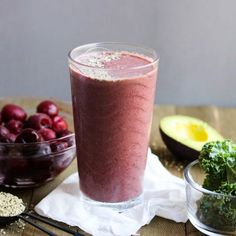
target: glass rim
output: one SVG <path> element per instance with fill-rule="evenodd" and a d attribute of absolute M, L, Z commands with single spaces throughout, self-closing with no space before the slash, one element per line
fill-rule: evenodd
<path fill-rule="evenodd" d="M 119 69 L 107 68 L 103 68 L 95 66 L 88 65 L 77 61 L 72 57 L 72 53 L 77 50 L 82 49 L 88 47 L 88 50 L 93 47 L 94 48 L 102 48 L 102 45 L 106 44 L 115 45 L 123 45 L 127 47 L 135 47 L 141 49 L 143 49 L 154 55 L 151 62 L 145 65 L 137 66 L 132 66 L 128 68 L 133 70 L 142 69 L 156 64 L 155 63 L 159 64 L 158 63 L 160 58 L 159 56 L 154 49 L 147 47 L 141 44 L 137 44 L 122 42 L 98 42 L 96 43 L 92 43 L 84 44 L 80 46 L 74 48 L 69 51 L 68 56 L 69 61 L 70 61 L 77 65 L 92 69 L 110 71 L 108 70 L 112 71 L 121 70 Z M 148 58 L 152 58 L 144 54 L 142 54 L 140 53 L 140 55 L 143 55 Z M 123 51 L 125 52 L 125 48 Z M 137 55 L 139 55 L 139 54 L 138 52 Z"/>
<path fill-rule="evenodd" d="M 191 168 L 196 165 L 200 163 L 198 162 L 200 161 L 197 160 L 193 161 L 186 166 L 184 170 L 184 178 L 187 183 L 190 184 L 191 187 L 200 192 L 205 193 L 209 195 L 213 195 L 225 197 L 229 197 L 233 199 L 236 199 L 236 196 L 231 195 L 222 193 L 215 192 L 204 188 L 200 185 L 198 184 L 191 178 L 190 173 Z"/>

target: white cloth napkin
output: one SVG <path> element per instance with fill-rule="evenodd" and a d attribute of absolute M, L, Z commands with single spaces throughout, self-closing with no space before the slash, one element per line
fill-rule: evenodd
<path fill-rule="evenodd" d="M 185 188 L 183 180 L 174 176 L 163 167 L 157 156 L 155 156 L 149 149 L 148 153 L 147 164 L 144 177 L 144 186 L 143 203 L 132 208 L 126 210 L 121 213 L 110 208 L 94 206 L 89 206 L 81 201 L 80 198 L 79 182 L 78 173 L 75 173 L 70 176 L 61 184 L 47 196 L 37 205 L 35 207 L 35 211 L 39 214 L 68 224 L 72 226 L 77 226 L 89 233 L 96 236 L 105 236 L 116 235 L 123 236 L 135 234 L 141 226 L 149 223 L 155 215 L 159 216 L 179 222 L 187 222 L 187 215 L 185 205 Z"/>

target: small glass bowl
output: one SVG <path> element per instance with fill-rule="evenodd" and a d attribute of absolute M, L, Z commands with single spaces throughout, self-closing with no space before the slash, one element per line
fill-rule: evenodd
<path fill-rule="evenodd" d="M 21 144 L 23 143 L 0 143 L 0 186 L 20 188 L 34 187 L 42 184 L 54 179 L 57 175 L 67 168 L 75 157 L 75 138 L 74 133 L 63 137 L 52 140 L 35 143 Z"/>
<path fill-rule="evenodd" d="M 187 207 L 188 217 L 192 224 L 200 231 L 205 234 L 210 235 L 236 235 L 236 196 L 231 196 L 223 194 L 213 192 L 203 188 L 202 185 L 205 178 L 204 172 L 200 166 L 198 160 L 192 162 L 185 168 L 184 173 L 185 183 L 186 187 Z M 234 209 L 234 213 L 232 216 L 232 209 Z"/>

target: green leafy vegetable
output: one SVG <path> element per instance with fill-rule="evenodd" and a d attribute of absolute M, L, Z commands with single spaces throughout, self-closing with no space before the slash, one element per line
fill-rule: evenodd
<path fill-rule="evenodd" d="M 203 147 L 200 154 L 199 159 L 200 164 L 206 174 L 206 177 L 202 187 L 213 191 L 218 189 L 222 183 L 228 180 L 236 180 L 236 145 L 231 142 L 233 141 L 227 140 L 223 141 L 217 141 L 206 143 Z"/>
<path fill-rule="evenodd" d="M 200 154 L 199 159 L 200 166 L 202 167 L 206 174 L 205 181 L 204 179 L 203 187 L 207 189 L 221 194 L 204 194 L 202 198 L 198 202 L 198 209 L 197 214 L 201 222 L 202 222 L 211 227 L 223 230 L 232 229 L 232 228 L 236 230 L 236 145 L 229 140 L 220 141 L 210 142 L 204 145 Z"/>
<path fill-rule="evenodd" d="M 232 198 L 225 195 L 205 195 L 199 200 L 198 205 L 198 209 L 197 214 L 200 221 L 209 226 L 220 230 L 232 230 L 232 228 L 236 228 L 236 202 L 232 201 Z"/>
<path fill-rule="evenodd" d="M 234 183 L 224 183 L 222 184 L 217 192 L 219 193 L 226 194 L 234 196 L 236 196 L 236 182 Z M 235 200 L 235 208 L 236 206 L 236 198 Z"/>

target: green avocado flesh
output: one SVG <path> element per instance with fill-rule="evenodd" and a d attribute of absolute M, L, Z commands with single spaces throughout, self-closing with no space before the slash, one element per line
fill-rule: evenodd
<path fill-rule="evenodd" d="M 175 155 L 180 158 L 192 160 L 198 158 L 200 152 L 204 144 L 211 141 L 224 140 L 224 138 L 213 128 L 205 122 L 201 120 L 192 117 L 180 115 L 175 115 L 173 116 L 168 116 L 164 118 L 160 121 L 160 132 L 163 140 L 169 150 Z"/>

